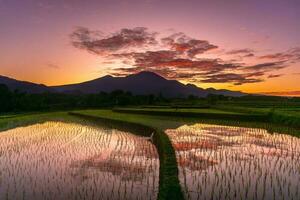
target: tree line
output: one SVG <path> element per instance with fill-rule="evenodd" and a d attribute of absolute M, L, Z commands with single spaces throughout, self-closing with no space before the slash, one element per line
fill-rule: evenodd
<path fill-rule="evenodd" d="M 132 93 L 119 90 L 114 91 L 110 93 L 101 92 L 97 94 L 75 94 L 55 93 L 51 93 L 31 94 L 19 91 L 18 90 L 12 91 L 4 84 L 0 84 L 0 112 L 13 112 L 30 111 L 53 110 L 69 109 L 82 108 L 98 108 L 119 106 L 134 105 L 151 105 L 157 103 L 166 103 L 169 101 L 161 95 L 133 95 Z"/>
<path fill-rule="evenodd" d="M 4 84 L 0 84 L 0 113 L 13 112 L 41 111 L 46 110 L 82 109 L 89 108 L 109 108 L 117 106 L 129 106 L 144 105 L 142 106 L 153 105 L 178 107 L 208 107 L 216 105 L 227 105 L 227 103 L 232 103 L 235 105 L 242 105 L 252 103 L 252 105 L 261 104 L 265 104 L 262 102 L 267 102 L 273 105 L 279 104 L 294 105 L 300 105 L 300 98 L 292 98 L 268 96 L 247 95 L 242 97 L 231 97 L 220 95 L 209 94 L 206 98 L 201 98 L 191 95 L 186 98 L 166 98 L 161 95 L 133 95 L 132 93 L 120 90 L 117 90 L 110 93 L 101 92 L 97 94 L 78 94 L 56 93 L 51 93 L 49 92 L 37 94 L 32 94 L 19 91 L 18 90 L 12 91 Z"/>

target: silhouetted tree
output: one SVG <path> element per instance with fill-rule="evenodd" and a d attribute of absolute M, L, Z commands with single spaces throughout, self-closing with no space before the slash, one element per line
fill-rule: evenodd
<path fill-rule="evenodd" d="M 0 112 L 8 112 L 12 110 L 13 109 L 12 100 L 12 94 L 11 92 L 6 85 L 2 84 L 0 84 Z"/>

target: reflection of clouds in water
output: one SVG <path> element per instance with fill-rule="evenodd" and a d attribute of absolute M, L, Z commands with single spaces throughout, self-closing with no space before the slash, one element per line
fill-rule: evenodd
<path fill-rule="evenodd" d="M 86 176 L 87 171 L 93 169 L 93 170 L 110 173 L 113 175 L 121 177 L 122 180 L 128 180 L 143 181 L 147 176 L 151 176 L 157 170 L 154 165 L 158 159 L 158 155 L 154 146 L 143 138 L 139 137 L 133 136 L 127 133 L 117 132 L 118 133 L 113 133 L 112 137 L 116 136 L 113 134 L 124 135 L 121 137 L 123 141 L 115 145 L 106 146 L 106 150 L 102 150 L 103 153 L 98 154 L 92 157 L 72 163 L 72 167 L 79 169 L 77 174 L 74 176 Z M 102 154 L 106 154 L 105 156 Z"/>
<path fill-rule="evenodd" d="M 189 154 L 183 158 L 181 156 L 178 160 L 178 162 L 181 167 L 185 167 L 190 169 L 191 170 L 205 170 L 210 167 L 214 165 L 218 164 L 217 161 L 211 160 L 205 157 L 193 154 L 194 153 L 191 153 Z"/>
<path fill-rule="evenodd" d="M 158 156 L 154 145 L 141 137 L 136 136 L 129 133 L 113 130 L 96 128 L 86 125 L 81 125 L 72 123 L 52 122 L 40 124 L 10 130 L 0 133 L 0 199 L 55 199 L 59 200 L 68 199 L 139 199 L 143 198 L 152 199 L 156 199 L 158 188 L 159 164 Z"/>
<path fill-rule="evenodd" d="M 167 130 L 166 132 L 169 136 L 176 151 L 180 172 L 180 180 L 188 199 L 248 199 L 297 199 L 300 180 L 300 139 L 282 134 L 269 134 L 266 130 L 260 129 L 199 124 L 191 126 L 182 126 L 175 130 Z"/>

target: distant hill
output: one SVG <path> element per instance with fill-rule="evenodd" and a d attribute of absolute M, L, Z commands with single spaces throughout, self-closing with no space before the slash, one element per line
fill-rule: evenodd
<path fill-rule="evenodd" d="M 157 95 L 161 94 L 166 97 L 186 97 L 190 95 L 201 97 L 205 97 L 209 94 L 218 94 L 228 96 L 241 96 L 245 95 L 244 93 L 226 90 L 216 90 L 212 88 L 208 89 L 203 89 L 191 84 L 186 85 L 179 82 L 175 80 L 168 80 L 164 78 L 153 72 L 144 71 L 139 73 L 130 75 L 125 77 L 118 77 L 106 76 L 93 80 L 81 83 L 68 85 L 59 86 L 51 87 L 59 92 L 76 93 L 97 93 L 101 91 L 106 92 L 110 92 L 119 89 L 132 92 L 133 94 L 140 95 L 154 94 Z"/>
<path fill-rule="evenodd" d="M 38 93 L 49 92 L 53 92 L 55 91 L 51 88 L 41 84 L 37 84 L 29 82 L 16 80 L 14 79 L 3 76 L 0 75 L 0 84 L 3 84 L 7 85 L 8 88 L 13 91 L 16 90 L 28 93 Z"/>
<path fill-rule="evenodd" d="M 201 97 L 205 97 L 209 94 L 215 94 L 229 96 L 244 96 L 245 94 L 237 91 L 223 90 L 218 90 L 211 88 L 207 89 L 203 89 L 196 86 L 192 84 L 183 84 L 175 80 L 168 80 L 162 77 L 155 73 L 151 72 L 144 71 L 137 74 L 133 74 L 125 77 L 118 77 L 106 76 L 93 80 L 76 84 L 49 87 L 44 85 L 32 83 L 24 81 L 19 81 L 8 77 L 0 76 L 0 84 L 5 84 L 12 90 L 18 90 L 23 92 L 32 93 L 55 92 L 63 93 L 86 94 L 92 94 L 101 92 L 111 92 L 115 90 L 120 90 L 129 91 L 136 95 L 144 95 L 153 94 L 158 95 L 160 94 L 166 97 L 187 97 L 190 95 Z"/>

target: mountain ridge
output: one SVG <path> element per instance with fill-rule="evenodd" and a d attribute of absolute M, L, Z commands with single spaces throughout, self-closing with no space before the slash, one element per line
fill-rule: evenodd
<path fill-rule="evenodd" d="M 172 98 L 179 97 L 187 97 L 190 95 L 201 97 L 205 97 L 209 94 L 218 94 L 228 96 L 242 96 L 247 94 L 237 91 L 223 90 L 217 90 L 212 88 L 206 89 L 200 88 L 193 84 L 183 84 L 176 80 L 169 80 L 153 72 L 143 71 L 136 74 L 132 74 L 124 77 L 115 77 L 108 75 L 95 79 L 79 83 L 63 85 L 53 86 L 48 86 L 41 84 L 37 84 L 29 82 L 23 81 L 19 81 L 11 78 L 5 77 L 0 75 L 0 84 L 2 83 L 6 84 L 9 88 L 13 90 L 18 89 L 18 90 L 30 93 L 55 92 L 62 93 L 71 93 L 92 94 L 102 92 L 111 92 L 115 90 L 121 90 L 128 91 L 136 95 L 147 95 L 152 94 L 157 95 L 161 95 Z"/>
<path fill-rule="evenodd" d="M 54 92 L 51 88 L 43 84 L 38 84 L 26 81 L 22 81 L 12 78 L 0 75 L 0 84 L 5 84 L 11 91 L 17 90 L 21 92 L 34 93 L 53 92 Z"/>

